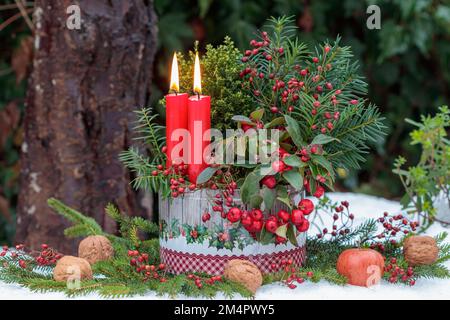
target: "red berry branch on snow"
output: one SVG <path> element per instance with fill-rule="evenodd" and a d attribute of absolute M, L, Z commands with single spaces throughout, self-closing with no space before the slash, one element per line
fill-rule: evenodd
<path fill-rule="evenodd" d="M 8 253 L 13 262 L 17 262 L 20 267 L 24 269 L 28 268 L 32 268 L 36 266 L 52 266 L 56 265 L 57 261 L 63 257 L 63 255 L 59 253 L 54 249 L 50 247 L 46 244 L 41 244 L 41 251 L 37 251 L 33 250 L 26 252 L 24 244 L 19 244 L 15 246 L 15 250 L 11 250 L 8 246 L 3 246 L 3 250 L 0 253 L 0 257 L 5 257 Z"/>

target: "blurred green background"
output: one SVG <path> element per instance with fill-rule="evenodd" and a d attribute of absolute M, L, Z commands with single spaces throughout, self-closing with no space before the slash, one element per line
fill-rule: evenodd
<path fill-rule="evenodd" d="M 229 34 L 239 48 L 246 48 L 255 31 L 271 16 L 294 15 L 301 41 L 311 43 L 342 36 L 342 44 L 352 46 L 356 59 L 360 61 L 361 71 L 366 77 L 369 84 L 369 99 L 379 105 L 386 117 L 389 133 L 385 141 L 375 148 L 361 171 L 348 173 L 339 184 L 339 189 L 374 194 L 390 198 L 397 198 L 403 193 L 397 177 L 391 173 L 394 158 L 399 154 L 415 160 L 419 151 L 409 144 L 408 133 L 412 128 L 404 122 L 405 118 L 418 119 L 420 114 L 434 113 L 441 104 L 450 104 L 450 0 L 393 0 L 389 1 L 327 0 L 274 0 L 270 1 L 252 0 L 241 1 L 237 0 L 154 0 L 155 10 L 159 18 L 158 50 L 156 60 L 152 101 L 157 101 L 167 89 L 168 79 L 168 69 L 173 51 L 192 49 L 195 40 L 200 40 L 200 49 L 207 43 L 218 44 Z M 29 28 L 22 18 L 11 20 L 18 12 L 13 1 L 2 0 L 0 4 L 0 225 L 0 242 L 10 241 L 14 232 L 15 208 L 18 190 L 19 154 L 22 137 L 22 122 L 27 78 L 31 61 L 32 41 Z M 381 30 L 369 30 L 366 26 L 367 6 L 377 4 L 381 10 Z M 26 8 L 32 11 L 33 2 L 27 2 Z"/>

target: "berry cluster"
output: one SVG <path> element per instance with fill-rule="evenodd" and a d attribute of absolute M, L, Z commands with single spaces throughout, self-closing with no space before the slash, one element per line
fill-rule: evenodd
<path fill-rule="evenodd" d="M 54 266 L 57 262 L 57 261 L 63 257 L 63 255 L 59 253 L 54 249 L 50 247 L 46 244 L 41 244 L 41 251 L 35 251 L 25 252 L 25 245 L 21 244 L 17 244 L 14 251 L 10 250 L 8 246 L 3 246 L 3 250 L 0 253 L 0 257 L 4 257 L 8 252 L 13 261 L 17 261 L 17 262 L 21 268 L 26 269 L 27 267 L 42 266 Z"/>
<path fill-rule="evenodd" d="M 419 225 L 419 223 L 410 221 L 402 214 L 390 215 L 386 212 L 384 212 L 382 217 L 378 218 L 377 222 L 382 225 L 382 231 L 378 234 L 369 239 L 373 241 L 370 246 L 373 249 L 377 249 L 382 252 L 385 251 L 385 243 L 389 243 L 390 245 L 397 246 L 398 244 L 397 235 L 407 235 L 415 231 Z"/>
<path fill-rule="evenodd" d="M 311 271 L 303 272 L 299 269 L 293 266 L 293 261 L 289 259 L 283 259 L 278 263 L 273 263 L 271 266 L 272 272 L 282 272 L 281 279 L 281 283 L 286 285 L 289 289 L 294 289 L 298 286 L 295 283 L 301 284 L 305 282 L 305 279 L 311 278 L 315 275 Z"/>
<path fill-rule="evenodd" d="M 202 289 L 203 287 L 203 283 L 205 283 L 209 285 L 213 285 L 217 282 L 222 282 L 222 276 L 219 275 L 205 278 L 203 278 L 197 275 L 191 274 L 187 274 L 186 276 L 188 280 L 193 280 L 195 284 L 198 289 Z"/>
<path fill-rule="evenodd" d="M 322 46 L 322 53 L 318 56 L 307 57 L 305 66 L 289 62 L 289 56 L 285 56 L 285 48 L 274 45 L 267 32 L 262 31 L 259 36 L 259 41 L 255 39 L 250 41 L 251 48 L 247 50 L 242 58 L 244 67 L 239 76 L 247 81 L 242 86 L 248 87 L 257 99 L 265 94 L 272 97 L 270 111 L 275 114 L 283 112 L 292 112 L 297 108 L 304 108 L 301 97 L 301 92 L 311 95 L 313 99 L 310 108 L 311 115 L 315 116 L 316 123 L 311 126 L 311 130 L 318 130 L 324 134 L 333 130 L 335 126 L 335 122 L 339 120 L 340 112 L 336 110 L 332 112 L 326 111 L 321 107 L 325 103 L 336 109 L 342 102 L 337 97 L 342 93 L 342 89 L 335 89 L 333 84 L 327 78 L 327 73 L 333 69 L 331 62 L 333 58 L 332 49 L 329 45 Z M 358 99 L 352 99 L 348 104 L 353 105 L 358 103 Z M 271 92 L 264 93 L 264 88 L 271 88 Z M 286 74 L 285 69 L 292 71 Z"/>
<path fill-rule="evenodd" d="M 410 266 L 405 269 L 400 267 L 397 263 L 397 259 L 395 258 L 391 258 L 389 262 L 386 266 L 385 268 L 385 272 L 388 273 L 388 281 L 391 283 L 398 283 L 398 282 L 410 285 L 411 286 L 415 285 L 414 271 L 412 267 Z"/>
<path fill-rule="evenodd" d="M 240 224 L 256 239 L 256 235 L 265 228 L 266 231 L 275 235 L 275 240 L 276 244 L 282 244 L 287 242 L 286 238 L 276 234 L 279 227 L 291 223 L 295 226 L 298 232 L 306 232 L 309 228 L 309 222 L 306 218 L 314 209 L 314 205 L 312 201 L 308 199 L 302 199 L 298 204 L 297 208 L 289 212 L 283 210 L 279 210 L 276 215 L 265 216 L 262 210 L 258 209 L 245 210 L 235 206 L 233 206 L 226 211 L 223 206 L 223 202 L 221 198 L 223 194 L 216 194 L 216 204 L 213 208 L 214 211 L 220 212 L 222 218 L 226 219 L 233 224 Z M 210 213 L 204 213 L 201 219 L 205 222 L 210 219 Z M 229 197 L 226 201 L 226 206 L 234 205 L 234 201 L 232 197 Z"/>
<path fill-rule="evenodd" d="M 54 249 L 50 247 L 46 244 L 42 244 L 41 247 L 41 251 L 35 259 L 38 265 L 40 266 L 44 266 L 55 265 L 58 260 L 62 258 L 62 254 L 59 253 Z"/>
<path fill-rule="evenodd" d="M 326 199 L 320 204 L 320 208 L 329 210 L 332 217 L 332 224 L 330 229 L 326 227 L 320 230 L 316 235 L 318 239 L 327 239 L 325 238 L 336 239 L 342 237 L 350 233 L 351 227 L 353 224 L 354 218 L 354 214 L 350 213 L 349 208 L 350 205 L 348 201 L 343 201 L 339 203 L 332 203 L 328 200 L 330 199 Z"/>
<path fill-rule="evenodd" d="M 184 194 L 187 189 L 191 190 L 191 191 L 196 189 L 196 184 L 188 183 L 185 178 L 187 174 L 188 165 L 184 164 L 174 164 L 167 168 L 160 164 L 157 165 L 155 170 L 152 171 L 152 176 L 156 177 L 161 175 L 165 177 L 170 177 L 170 185 L 171 195 L 174 199 L 180 195 Z M 163 147 L 163 149 L 167 147 Z"/>
<path fill-rule="evenodd" d="M 152 279 L 157 280 L 161 282 L 166 282 L 167 280 L 165 277 L 166 266 L 162 263 L 157 266 L 149 263 L 149 255 L 145 253 L 141 253 L 137 250 L 128 250 L 128 256 L 130 259 L 130 266 L 139 274 L 143 275 L 142 281 L 145 282 Z"/>

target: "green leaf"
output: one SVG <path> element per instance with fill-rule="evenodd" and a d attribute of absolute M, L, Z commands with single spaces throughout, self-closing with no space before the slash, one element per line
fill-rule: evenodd
<path fill-rule="evenodd" d="M 250 118 L 254 120 L 261 120 L 264 114 L 264 111 L 266 111 L 262 108 L 254 111 L 250 114 Z"/>
<path fill-rule="evenodd" d="M 303 140 L 301 136 L 301 133 L 299 125 L 297 121 L 291 117 L 287 115 L 284 115 L 284 117 L 288 126 L 286 128 L 289 134 L 293 141 L 298 147 L 302 147 L 305 146 L 305 142 Z"/>
<path fill-rule="evenodd" d="M 331 174 L 334 176 L 334 172 L 333 167 L 330 161 L 327 160 L 324 156 L 318 155 L 311 155 L 311 160 L 315 163 L 319 165 L 325 169 Z"/>
<path fill-rule="evenodd" d="M 212 2 L 212 0 L 199 0 L 198 3 L 200 11 L 199 16 L 202 18 L 204 18 L 208 12 Z"/>
<path fill-rule="evenodd" d="M 201 184 L 205 183 L 211 179 L 217 170 L 217 168 L 208 167 L 204 169 L 197 178 L 196 184 Z"/>
<path fill-rule="evenodd" d="M 407 208 L 411 202 L 411 198 L 410 198 L 409 194 L 405 193 L 405 195 L 401 198 L 400 203 L 403 207 L 403 208 Z"/>
<path fill-rule="evenodd" d="M 241 191 L 241 198 L 243 202 L 243 203 L 248 204 L 250 203 L 251 198 L 257 195 L 259 195 L 259 183 L 262 177 L 254 171 L 250 173 L 249 173 L 246 178 L 242 186 Z"/>
<path fill-rule="evenodd" d="M 232 117 L 232 120 L 240 123 L 244 123 L 246 124 L 255 126 L 256 124 L 252 122 L 253 121 L 249 118 L 245 116 L 241 115 L 236 115 Z"/>
<path fill-rule="evenodd" d="M 299 157 L 295 155 L 291 155 L 284 158 L 283 157 L 283 162 L 288 165 L 294 167 L 298 168 L 305 167 L 307 164 L 305 162 L 301 161 Z"/>
<path fill-rule="evenodd" d="M 285 123 L 285 121 L 284 117 L 277 117 L 265 125 L 265 127 L 266 129 L 273 128 L 273 127 L 281 125 Z"/>
<path fill-rule="evenodd" d="M 320 135 L 315 136 L 312 142 L 311 141 L 311 145 L 317 144 L 319 145 L 323 145 L 329 143 L 333 141 L 339 141 L 338 139 L 327 135 L 322 134 L 318 134 Z"/>
<path fill-rule="evenodd" d="M 273 234 L 266 231 L 265 226 L 264 224 L 262 229 L 259 235 L 259 240 L 261 244 L 268 244 L 273 243 L 274 236 Z"/>
<path fill-rule="evenodd" d="M 303 176 L 296 170 L 291 170 L 286 172 L 282 175 L 285 180 L 295 189 L 299 191 L 303 189 Z"/>
<path fill-rule="evenodd" d="M 286 235 L 287 235 L 288 240 L 295 246 L 298 246 L 298 242 L 297 242 L 295 226 L 291 224 L 289 224 Z"/>
<path fill-rule="evenodd" d="M 277 200 L 280 201 L 286 205 L 291 209 L 292 209 L 292 205 L 289 198 L 287 197 L 277 197 Z"/>
<path fill-rule="evenodd" d="M 288 194 L 287 187 L 283 185 L 277 185 L 276 189 L 277 191 L 277 196 L 283 198 L 288 198 Z"/>
<path fill-rule="evenodd" d="M 263 201 L 263 198 L 258 194 L 250 197 L 249 204 L 250 208 L 260 208 Z"/>
<path fill-rule="evenodd" d="M 281 237 L 286 238 L 287 228 L 288 224 L 284 224 L 280 226 L 279 226 L 276 231 L 275 234 Z"/>
<path fill-rule="evenodd" d="M 264 201 L 265 207 L 266 210 L 270 210 L 273 207 L 275 199 L 276 199 L 276 194 L 275 190 L 267 188 L 268 187 L 263 187 L 262 192 L 262 196 Z"/>

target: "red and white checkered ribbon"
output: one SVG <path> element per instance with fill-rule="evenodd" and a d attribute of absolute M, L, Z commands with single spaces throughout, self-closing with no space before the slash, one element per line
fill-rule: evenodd
<path fill-rule="evenodd" d="M 279 271 L 279 265 L 282 259 L 292 260 L 294 265 L 300 266 L 304 263 L 306 256 L 306 251 L 304 245 L 293 249 L 277 252 L 252 255 L 221 255 L 201 254 L 182 252 L 162 247 L 160 249 L 160 255 L 162 263 L 166 264 L 167 270 L 171 273 L 178 274 L 192 272 L 206 273 L 212 275 L 219 275 L 223 273 L 225 265 L 229 260 L 236 259 L 243 259 L 251 261 L 260 269 L 262 273 L 267 273 Z M 274 263 L 278 267 L 275 269 L 271 268 Z"/>

